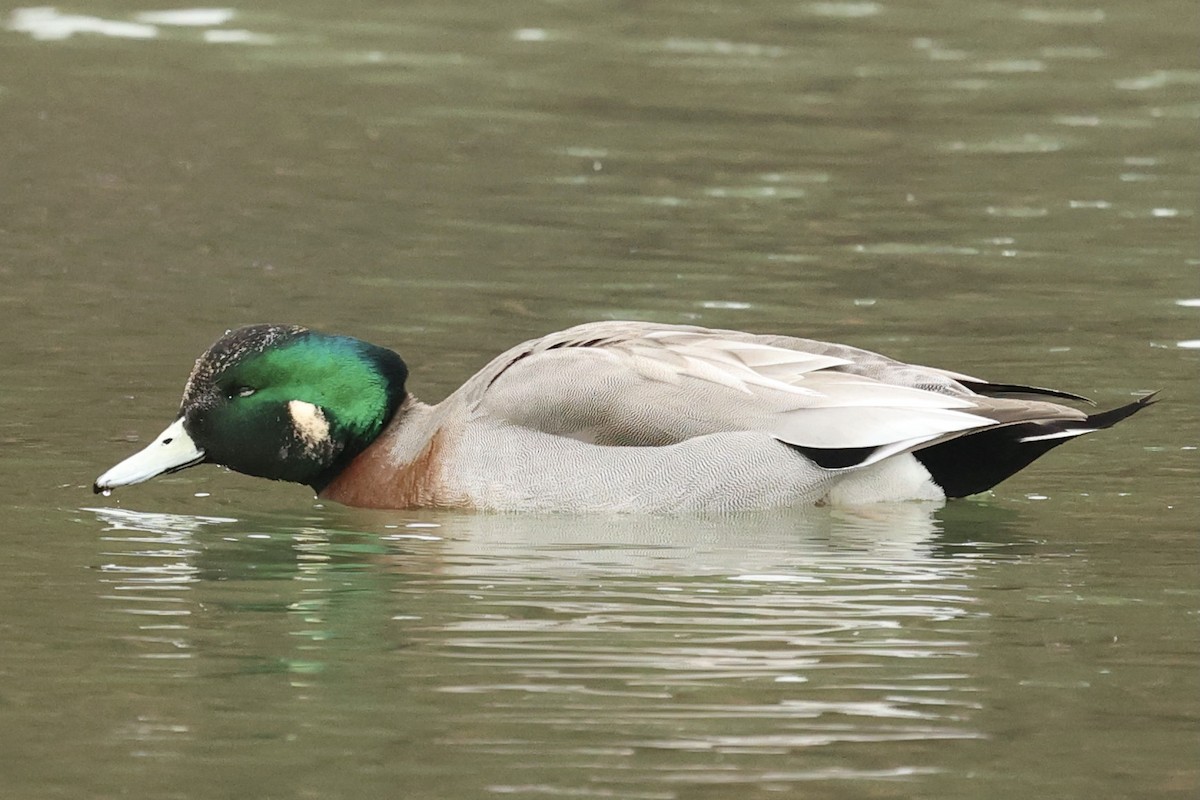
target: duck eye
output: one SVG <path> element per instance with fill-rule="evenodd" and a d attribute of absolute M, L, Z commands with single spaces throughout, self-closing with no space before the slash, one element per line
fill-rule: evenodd
<path fill-rule="evenodd" d="M 249 397 L 256 392 L 255 388 L 247 386 L 236 386 L 226 391 L 226 396 L 228 399 L 232 399 L 236 397 L 241 398 Z"/>

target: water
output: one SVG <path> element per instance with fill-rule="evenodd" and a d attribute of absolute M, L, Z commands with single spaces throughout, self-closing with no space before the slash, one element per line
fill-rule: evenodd
<path fill-rule="evenodd" d="M 611 798 L 1195 796 L 1200 789 L 1197 503 L 1197 85 L 1194 9 L 1169 1 L 1140 7 L 842 3 L 615 6 L 599 4 L 269 4 L 164 17 L 123 2 L 6 13 L 0 75 L 0 162 L 6 188 L 0 252 L 0 484 L 4 489 L 0 633 L 0 795 L 7 797 L 596 797 Z M 1164 401 L 1114 430 L 1065 446 L 986 497 L 938 508 L 916 505 L 704 519 L 377 513 L 315 503 L 307 490 L 199 468 L 102 498 L 89 493 L 93 478 L 170 422 L 192 360 L 227 327 L 256 321 L 297 322 L 361 336 L 404 353 L 417 395 L 434 402 L 508 344 L 580 321 L 625 317 L 774 331 L 838 340 L 969 373 L 1078 391 L 1110 406 L 1157 388 Z"/>

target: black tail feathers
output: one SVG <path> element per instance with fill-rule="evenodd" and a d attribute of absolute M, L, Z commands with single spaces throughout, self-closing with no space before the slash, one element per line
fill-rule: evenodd
<path fill-rule="evenodd" d="M 958 437 L 914 452 L 914 456 L 921 462 L 948 497 L 961 497 L 986 491 L 1028 465 L 1053 448 L 1076 436 L 1110 427 L 1155 402 L 1155 392 L 1122 406 L 1093 414 L 1081 420 L 1059 420 L 1044 422 L 1028 422 L 994 428 Z"/>

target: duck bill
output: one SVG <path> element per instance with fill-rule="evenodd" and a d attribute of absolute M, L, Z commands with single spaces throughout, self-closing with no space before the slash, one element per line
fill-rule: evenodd
<path fill-rule="evenodd" d="M 111 468 L 96 479 L 93 489 L 97 493 L 109 491 L 115 488 L 140 483 L 160 475 L 178 471 L 201 463 L 205 457 L 205 452 L 197 447 L 186 431 L 181 417 L 164 430 L 150 445 Z"/>

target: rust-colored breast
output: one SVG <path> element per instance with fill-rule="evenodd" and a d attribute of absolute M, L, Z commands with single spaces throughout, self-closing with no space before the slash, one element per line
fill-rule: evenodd
<path fill-rule="evenodd" d="M 450 505 L 441 495 L 441 458 L 444 441 L 443 432 L 439 429 L 431 438 L 425 448 L 410 462 L 398 465 L 389 459 L 389 449 L 385 438 L 378 441 L 364 451 L 331 483 L 320 493 L 320 497 L 354 507 L 399 509 Z"/>

